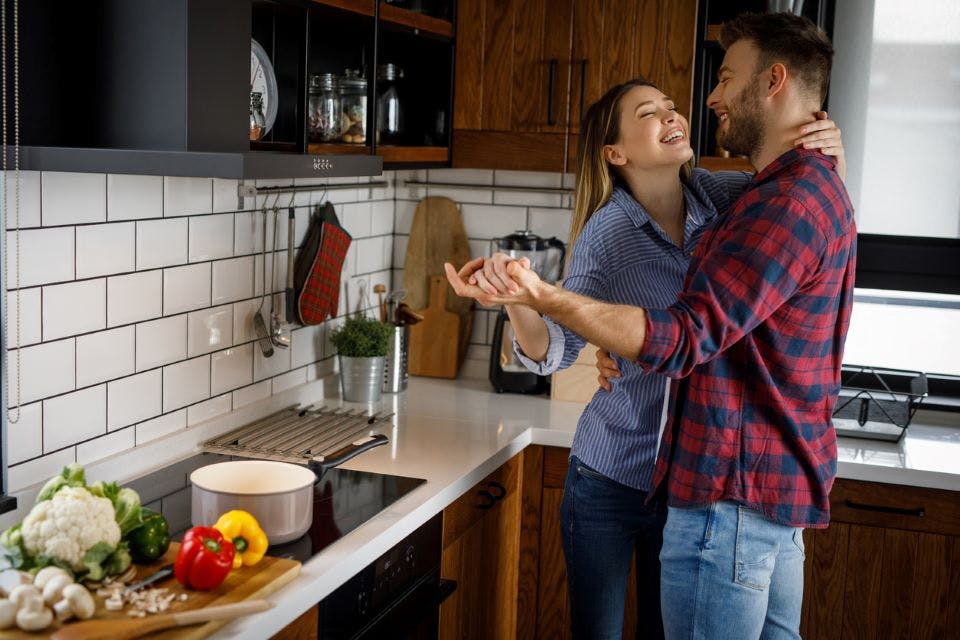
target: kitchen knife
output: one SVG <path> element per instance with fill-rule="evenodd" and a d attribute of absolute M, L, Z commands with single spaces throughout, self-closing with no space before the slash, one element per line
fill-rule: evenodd
<path fill-rule="evenodd" d="M 173 564 L 168 564 L 149 576 L 136 582 L 132 583 L 125 588 L 122 593 L 125 595 L 138 590 L 153 583 L 163 579 L 173 574 Z"/>

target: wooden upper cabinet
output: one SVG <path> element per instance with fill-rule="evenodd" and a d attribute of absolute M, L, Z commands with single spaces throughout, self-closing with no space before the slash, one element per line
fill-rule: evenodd
<path fill-rule="evenodd" d="M 601 96 L 610 86 L 643 74 L 673 98 L 682 114 L 690 114 L 697 0 L 458 0 L 456 77 L 454 103 L 454 166 L 565 171 L 573 170 L 569 161 L 576 153 L 576 138 L 583 109 Z"/>

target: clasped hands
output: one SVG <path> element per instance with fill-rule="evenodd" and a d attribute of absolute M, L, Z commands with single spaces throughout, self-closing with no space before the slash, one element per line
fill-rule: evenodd
<path fill-rule="evenodd" d="M 463 297 L 470 297 L 487 306 L 507 304 L 523 304 L 534 307 L 537 300 L 547 291 L 553 287 L 540 279 L 536 272 L 532 270 L 528 258 L 517 259 L 502 253 L 497 253 L 488 258 L 481 257 L 470 261 L 457 271 L 455 267 L 449 263 L 444 264 L 447 278 L 457 295 Z"/>

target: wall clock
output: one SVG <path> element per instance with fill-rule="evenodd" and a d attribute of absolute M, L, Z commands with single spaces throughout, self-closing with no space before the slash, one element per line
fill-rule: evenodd
<path fill-rule="evenodd" d="M 276 77 L 273 66 L 265 50 L 256 40 L 251 39 L 251 57 L 250 92 L 258 92 L 262 95 L 265 126 L 262 137 L 269 133 L 275 121 L 278 108 L 278 91 Z"/>

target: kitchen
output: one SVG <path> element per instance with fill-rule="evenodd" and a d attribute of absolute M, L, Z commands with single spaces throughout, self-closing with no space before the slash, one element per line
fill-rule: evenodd
<path fill-rule="evenodd" d="M 576 125 L 583 107 L 618 79 L 644 72 L 665 83 L 695 128 L 703 166 L 734 167 L 739 159 L 714 157 L 702 83 L 712 84 L 710 33 L 716 2 L 570 3 L 568 12 L 541 2 L 509 3 L 509 19 L 499 22 L 490 3 L 370 3 L 334 0 L 305 4 L 260 2 L 239 13 L 234 2 L 184 4 L 184 15 L 165 14 L 178 38 L 157 39 L 158 23 L 113 6 L 131 42 L 151 42 L 127 60 L 111 60 L 108 46 L 89 55 L 150 100 L 117 100 L 104 79 L 71 78 L 63 68 L 52 88 L 37 79 L 63 61 L 22 59 L 24 171 L 6 173 L 6 394 L 3 493 L 18 503 L 0 518 L 3 530 L 24 518 L 43 483 L 71 462 L 83 464 L 90 479 L 131 483 L 180 530 L 190 525 L 187 474 L 160 487 L 136 479 L 194 456 L 204 442 L 294 404 L 339 406 L 338 366 L 330 334 L 356 306 L 375 310 L 377 285 L 402 289 L 417 206 L 428 195 L 456 201 L 472 256 L 488 255 L 491 241 L 525 228 L 542 237 L 566 239 L 571 217 Z M 900 442 L 841 438 L 839 475 L 847 493 L 834 495 L 834 525 L 809 543 L 805 637 L 956 637 L 960 552 L 956 492 L 960 487 L 957 398 L 957 225 L 949 145 L 956 137 L 956 11 L 932 1 L 942 17 L 914 25 L 889 2 L 876 1 L 875 9 L 836 3 L 832 32 L 838 52 L 829 111 L 843 129 L 849 164 L 870 149 L 847 183 L 859 195 L 863 279 L 846 352 L 846 362 L 927 372 L 931 392 Z M 441 609 L 441 625 L 478 625 L 490 637 L 562 637 L 567 618 L 556 515 L 569 446 L 583 403 L 493 392 L 488 377 L 498 310 L 475 310 L 467 350 L 455 380 L 411 376 L 407 390 L 382 396 L 386 443 L 344 463 L 343 469 L 426 480 L 303 564 L 297 577 L 272 595 L 273 611 L 230 622 L 213 637 L 264 638 L 302 617 L 317 623 L 316 605 L 442 512 L 445 520 L 442 577 L 459 582 Z M 856 63 L 869 58 L 871 40 L 855 37 L 864 24 L 898 46 L 946 42 L 941 82 L 921 86 L 946 106 L 920 129 L 939 165 L 910 169 L 882 164 L 864 102 L 877 88 Z M 337 316 L 319 325 L 288 327 L 290 345 L 265 358 L 252 319 L 260 309 L 282 308 L 287 268 L 286 208 L 294 206 L 296 245 L 306 236 L 312 207 L 329 201 L 353 240 L 344 260 Z M 306 118 L 310 74 L 362 68 L 369 79 L 388 61 L 406 73 L 394 86 L 417 140 L 390 144 L 310 140 Z M 251 143 L 234 135 L 248 100 L 245 67 L 251 36 L 271 53 L 281 106 L 265 139 Z M 92 27 L 89 8 L 61 8 L 48 41 L 83 47 L 87 31 L 67 34 L 64 24 Z M 203 64 L 172 64 L 185 41 Z M 899 154 L 918 132 L 912 128 L 889 145 Z M 370 82 L 367 130 L 374 131 L 375 86 Z M 625 16 L 607 37 L 597 37 L 610 15 Z M 489 509 L 476 510 L 477 492 L 493 496 Z M 202 35 L 222 35 L 216 48 L 205 47 Z M 632 37 L 632 24 L 657 44 Z M 590 380 L 590 364 L 573 367 Z M 847 503 L 885 509 L 859 512 Z M 922 517 L 888 510 L 924 510 Z M 898 180 L 912 188 L 883 189 Z M 866 218 L 880 208 L 894 214 Z"/>

